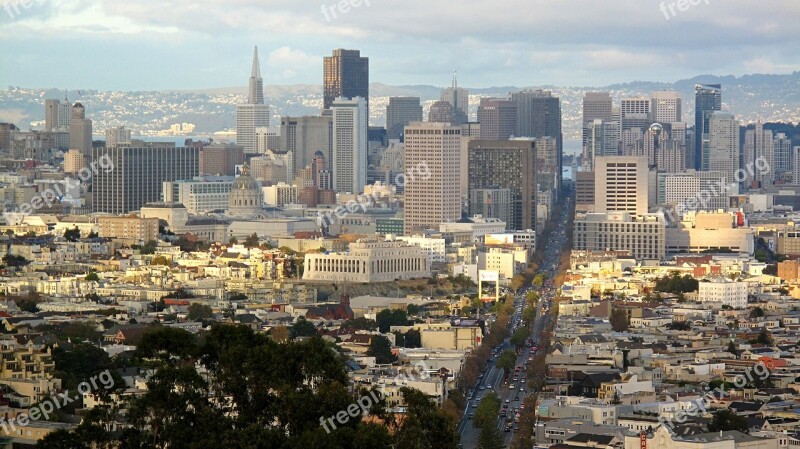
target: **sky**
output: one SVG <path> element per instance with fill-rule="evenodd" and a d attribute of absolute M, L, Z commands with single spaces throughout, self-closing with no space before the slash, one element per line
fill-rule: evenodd
<path fill-rule="evenodd" d="M 480 0 L 109 0 L 0 0 L 0 86 L 134 91 L 139 90 L 204 89 L 247 85 L 254 45 L 258 45 L 264 84 L 322 84 L 322 58 L 336 48 L 358 49 L 370 59 L 370 81 L 393 85 L 448 85 L 453 71 L 458 70 L 460 85 L 474 88 L 500 86 L 562 86 L 591 87 L 631 81 L 675 81 L 701 75 L 785 74 L 800 70 L 800 51 L 795 33 L 800 17 L 800 0 Z"/>

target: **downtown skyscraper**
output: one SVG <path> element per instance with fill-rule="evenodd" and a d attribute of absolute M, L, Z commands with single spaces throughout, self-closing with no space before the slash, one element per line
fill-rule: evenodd
<path fill-rule="evenodd" d="M 709 170 L 708 156 L 709 119 L 715 111 L 721 111 L 721 84 L 710 84 L 706 85 L 698 84 L 695 87 L 695 123 L 694 134 L 695 142 L 693 156 L 693 165 L 696 170 Z"/>
<path fill-rule="evenodd" d="M 525 91 L 512 93 L 512 101 L 517 105 L 517 120 L 516 133 L 518 137 L 529 137 L 533 138 L 552 137 L 557 141 L 558 174 L 558 184 L 556 188 L 560 189 L 563 167 L 563 149 L 562 116 L 560 98 L 547 91 L 538 90 L 534 91 Z"/>
<path fill-rule="evenodd" d="M 364 99 L 369 111 L 369 58 L 361 56 L 359 50 L 334 49 L 332 56 L 324 57 L 323 64 L 323 105 L 324 109 L 330 109 L 334 101 L 338 98 L 351 98 L 360 97 Z"/>
<path fill-rule="evenodd" d="M 414 179 L 406 179 L 405 192 L 404 234 L 408 235 L 431 228 L 438 229 L 440 223 L 458 221 L 461 217 L 460 159 L 461 145 L 461 127 L 445 123 L 414 122 L 405 127 L 405 165 L 407 173 L 413 173 Z M 419 176 L 422 172 L 429 173 L 429 176 Z"/>
<path fill-rule="evenodd" d="M 352 99 L 338 98 L 331 105 L 333 120 L 332 134 L 333 146 L 332 151 L 333 177 L 333 189 L 338 192 L 359 194 L 363 192 L 366 182 L 368 140 L 368 119 L 365 98 L 357 97 Z"/>
<path fill-rule="evenodd" d="M 269 107 L 265 103 L 263 91 L 263 80 L 261 77 L 257 46 L 254 51 L 251 74 L 249 83 L 247 103 L 237 105 L 237 111 L 236 124 L 237 136 L 236 140 L 237 144 L 243 147 L 245 153 L 257 154 L 257 128 L 269 127 Z"/>

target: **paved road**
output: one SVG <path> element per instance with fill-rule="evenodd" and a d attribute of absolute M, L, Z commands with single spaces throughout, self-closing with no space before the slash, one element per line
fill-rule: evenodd
<path fill-rule="evenodd" d="M 463 449 L 475 449 L 481 431 L 473 426 L 469 414 L 473 412 L 481 398 L 487 393 L 496 392 L 504 405 L 508 399 L 509 410 L 520 407 L 521 402 L 529 393 L 529 387 L 520 379 L 515 383 L 509 375 L 509 385 L 503 384 L 503 370 L 498 369 L 491 360 L 483 373 L 483 377 L 472 391 L 473 399 L 469 400 L 458 428 Z M 573 195 L 568 195 L 563 208 L 559 208 L 560 214 L 557 218 L 553 233 L 546 243 L 544 260 L 538 270 L 547 274 L 550 280 L 555 276 L 562 252 L 566 243 L 565 229 L 570 218 L 568 214 L 572 209 Z M 550 323 L 550 307 L 556 291 L 549 281 L 541 288 L 526 287 L 516 296 L 514 313 L 511 320 L 512 328 L 521 322 L 521 311 L 525 309 L 525 294 L 528 289 L 534 289 L 541 296 L 537 306 L 537 315 L 533 326 L 532 337 L 535 342 L 540 334 Z M 516 362 L 516 366 L 524 365 L 531 355 L 531 349 L 526 347 L 521 350 Z M 514 430 L 504 433 L 506 448 L 510 445 Z M 498 417 L 497 424 L 499 430 L 504 431 L 506 419 Z M 498 353 L 513 346 L 507 338 Z"/>

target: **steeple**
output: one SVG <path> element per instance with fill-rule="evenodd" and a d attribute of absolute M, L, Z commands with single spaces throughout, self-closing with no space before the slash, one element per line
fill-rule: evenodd
<path fill-rule="evenodd" d="M 257 46 L 254 49 L 254 54 L 252 66 L 251 76 L 249 80 L 248 99 L 247 104 L 264 104 L 263 84 L 263 80 L 261 77 Z"/>
<path fill-rule="evenodd" d="M 257 46 L 255 46 L 252 67 L 251 78 L 261 78 L 259 62 Z"/>

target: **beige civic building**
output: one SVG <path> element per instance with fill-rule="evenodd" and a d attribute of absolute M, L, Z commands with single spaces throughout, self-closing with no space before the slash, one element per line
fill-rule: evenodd
<path fill-rule="evenodd" d="M 415 246 L 409 246 L 403 242 L 374 242 L 360 241 L 350 244 L 349 252 L 345 252 L 322 254 L 306 254 L 303 279 L 307 281 L 347 282 L 357 283 L 390 282 L 400 280 L 430 277 L 430 268 L 427 254 L 422 248 Z"/>

